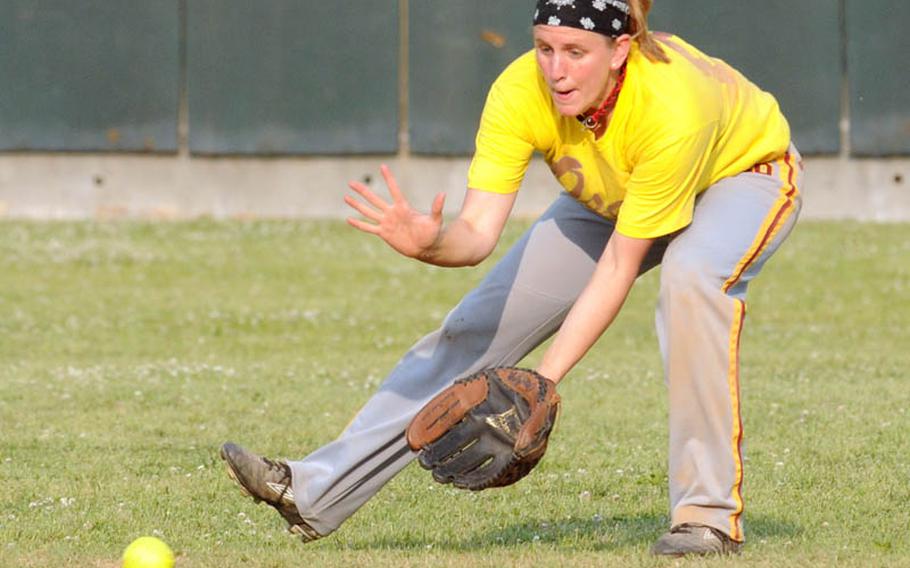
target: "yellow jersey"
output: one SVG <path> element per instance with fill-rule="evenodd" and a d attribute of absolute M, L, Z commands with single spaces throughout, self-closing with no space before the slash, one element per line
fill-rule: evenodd
<path fill-rule="evenodd" d="M 742 173 L 754 165 L 782 157 L 790 144 L 790 129 L 775 99 L 721 60 L 707 56 L 679 38 L 666 34 L 656 34 L 671 63 L 651 62 L 639 50 L 633 40 L 627 63 L 626 77 L 606 132 L 598 139 L 575 118 L 557 113 L 532 49 L 518 58 L 501 73 L 489 91 L 476 138 L 476 149 L 468 175 L 468 188 L 505 194 L 518 191 L 534 150 L 540 152 L 560 183 L 571 195 L 602 216 L 615 220 L 618 232 L 633 238 L 655 238 L 678 231 L 691 223 L 696 195 L 721 179 Z"/>

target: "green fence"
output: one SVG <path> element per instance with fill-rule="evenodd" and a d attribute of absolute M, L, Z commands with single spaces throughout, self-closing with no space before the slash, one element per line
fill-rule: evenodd
<path fill-rule="evenodd" d="M 180 21 L 177 3 L 143 0 L 81 0 L 0 0 L 0 150 L 176 151 L 180 79 Z"/>
<path fill-rule="evenodd" d="M 189 141 L 190 150 L 199 153 L 302 154 L 394 153 L 398 147 L 398 0 L 330 1 L 270 0 L 266 3 L 247 0 L 192 0 L 188 2 L 187 46 Z"/>
<path fill-rule="evenodd" d="M 906 0 L 846 0 L 847 71 L 849 85 L 850 141 L 854 155 L 868 156 L 910 154 L 910 37 L 902 28 L 910 19 L 910 3 Z"/>
<path fill-rule="evenodd" d="M 0 151 L 176 152 L 180 121 L 187 127 L 186 145 L 192 154 L 262 155 L 395 154 L 405 128 L 411 153 L 466 156 L 470 151 L 488 85 L 508 62 L 529 48 L 532 0 L 337 0 L 330 2 L 311 0 L 82 0 L 0 0 Z M 849 118 L 849 150 L 856 156 L 910 155 L 910 41 L 897 23 L 910 19 L 910 3 L 905 0 L 767 0 L 759 4 L 732 0 L 656 0 L 651 28 L 676 33 L 710 54 L 725 59 L 778 98 L 792 126 L 795 141 L 805 155 L 841 153 L 841 122 Z"/>

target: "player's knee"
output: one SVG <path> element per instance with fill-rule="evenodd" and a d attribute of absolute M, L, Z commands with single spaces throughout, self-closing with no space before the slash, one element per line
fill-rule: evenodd
<path fill-rule="evenodd" d="M 685 296 L 702 292 L 711 287 L 711 283 L 720 276 L 713 274 L 709 263 L 701 255 L 677 252 L 676 254 L 666 254 L 661 266 L 660 293 L 663 298 Z"/>
<path fill-rule="evenodd" d="M 441 330 L 441 339 L 448 343 L 457 343 L 476 334 L 478 330 L 477 314 L 472 315 L 461 310 L 456 309 L 444 320 Z"/>
<path fill-rule="evenodd" d="M 488 347 L 493 333 L 486 313 L 457 308 L 447 316 L 440 330 L 440 340 L 447 348 L 468 351 L 485 351 Z"/>
<path fill-rule="evenodd" d="M 465 315 L 453 313 L 444 321 L 441 331 L 442 340 L 450 343 L 458 341 L 461 338 L 469 334 L 471 325 L 470 319 Z"/>

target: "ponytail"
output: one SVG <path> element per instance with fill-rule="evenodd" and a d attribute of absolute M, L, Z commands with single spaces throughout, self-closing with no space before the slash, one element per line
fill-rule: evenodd
<path fill-rule="evenodd" d="M 652 6 L 653 0 L 628 0 L 630 5 L 630 34 L 637 43 L 641 52 L 651 61 L 669 63 L 670 61 L 662 47 L 648 29 L 647 18 Z"/>

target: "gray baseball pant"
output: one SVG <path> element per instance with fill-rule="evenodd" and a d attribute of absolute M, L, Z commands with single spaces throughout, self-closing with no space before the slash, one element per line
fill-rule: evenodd
<path fill-rule="evenodd" d="M 640 273 L 662 264 L 656 323 L 669 393 L 670 423 L 669 476 L 672 526 L 691 521 L 717 528 L 742 541 L 742 428 L 739 392 L 739 342 L 744 316 L 746 287 L 791 231 L 800 210 L 799 182 L 801 173 L 797 151 L 792 146 L 786 157 L 716 183 L 697 197 L 692 223 L 683 232 L 656 240 L 644 262 Z M 337 439 L 291 465 L 294 496 L 301 516 L 323 536 L 335 530 L 397 473 L 415 458 L 404 439 L 405 428 L 424 403 L 458 378 L 487 367 L 514 364 L 556 332 L 588 280 L 614 228 L 614 222 L 598 215 L 563 193 L 489 272 L 488 276 L 449 313 L 439 329 L 423 338 L 402 358 L 378 390 Z"/>

